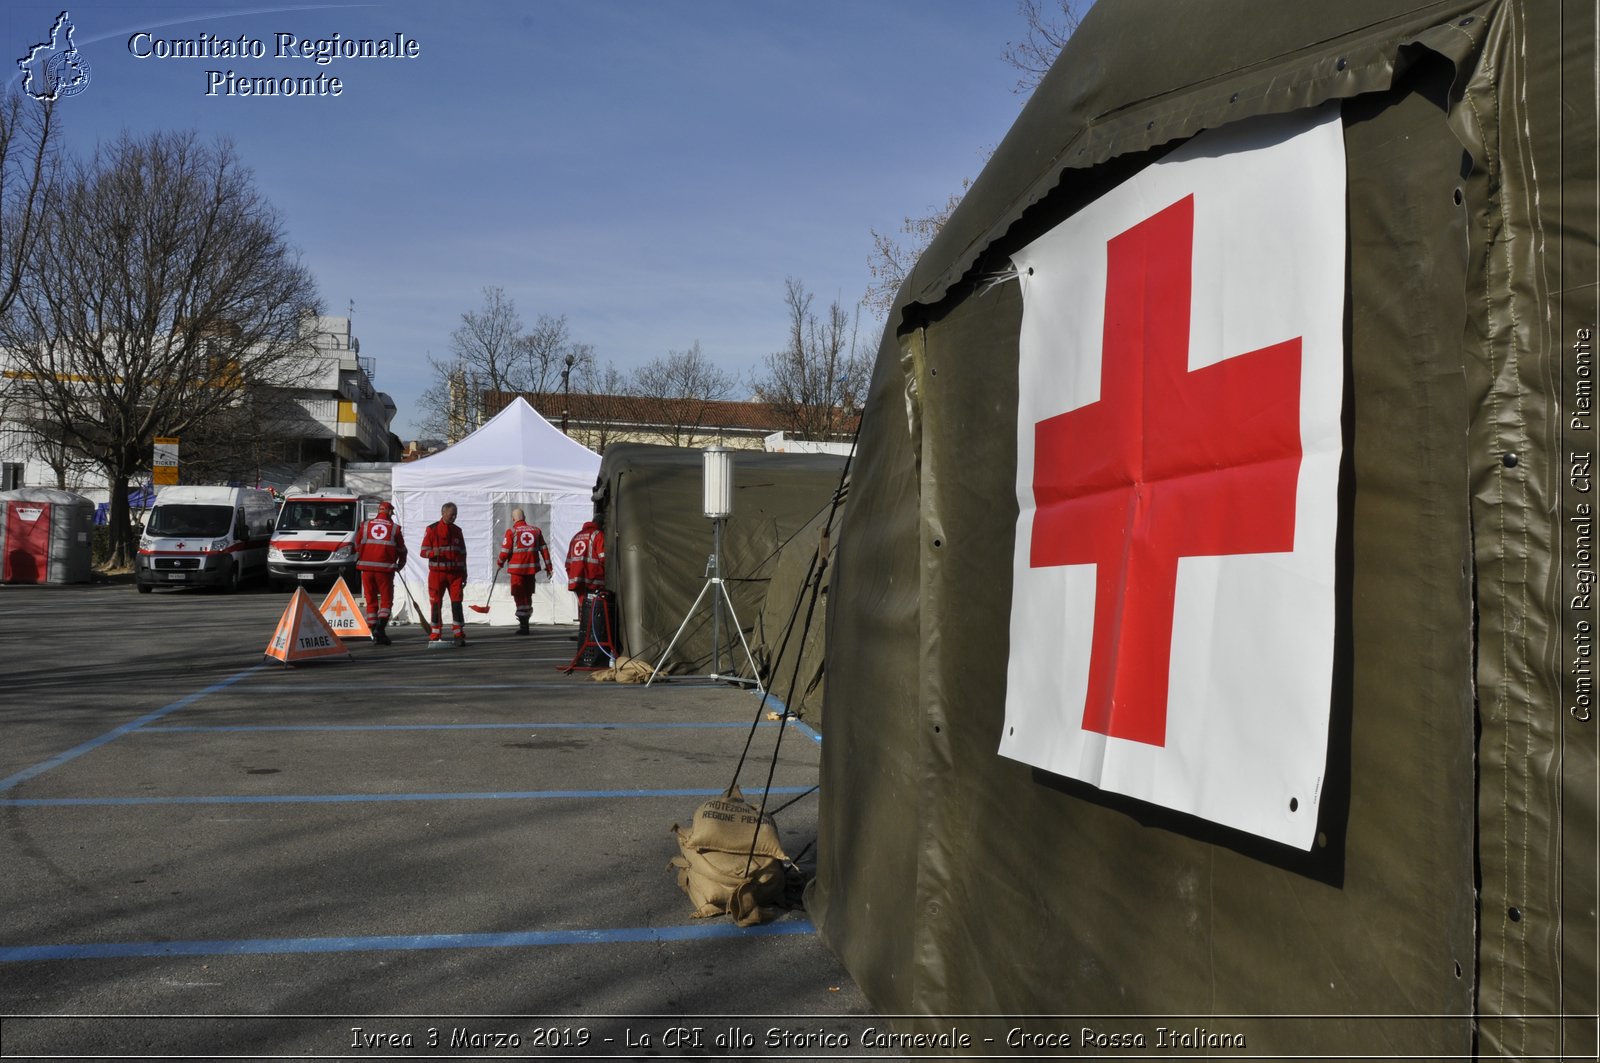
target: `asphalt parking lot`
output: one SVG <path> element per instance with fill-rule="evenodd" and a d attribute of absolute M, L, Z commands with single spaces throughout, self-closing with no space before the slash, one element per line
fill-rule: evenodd
<path fill-rule="evenodd" d="M 352 658 L 285 668 L 261 654 L 289 597 L 257 590 L 237 595 L 185 590 L 137 596 L 129 584 L 0 588 L 0 868 L 0 1049 L 6 1057 L 523 1055 L 802 1057 L 767 1044 L 768 1029 L 859 1030 L 873 1012 L 799 910 L 744 930 L 724 918 L 697 921 L 667 862 L 678 850 L 669 828 L 730 783 L 761 706 L 752 692 L 684 681 L 642 689 L 559 672 L 574 650 L 570 628 L 536 628 L 532 638 L 471 624 L 466 649 L 427 651 L 416 628 L 394 627 L 391 648 L 352 642 Z M 820 734 L 796 724 L 785 729 L 770 797 L 786 851 L 806 870 L 813 866 Z M 755 800 L 764 786 L 779 727 L 761 719 L 739 782 Z"/>

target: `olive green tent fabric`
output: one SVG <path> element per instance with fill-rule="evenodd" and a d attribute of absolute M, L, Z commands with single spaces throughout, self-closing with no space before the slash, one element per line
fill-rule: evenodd
<path fill-rule="evenodd" d="M 707 560 L 713 549 L 713 522 L 703 515 L 703 450 L 621 443 L 605 449 L 595 493 L 596 513 L 606 532 L 607 585 L 616 595 L 623 652 L 654 663 L 665 651 L 707 582 Z M 734 451 L 734 509 L 724 528 L 722 570 L 741 627 L 748 640 L 758 621 L 779 552 L 813 517 L 829 508 L 846 460 L 841 456 Z M 712 665 L 712 618 L 709 593 L 691 619 L 662 669 L 682 673 L 706 672 Z M 719 664 L 722 674 L 750 675 L 738 635 L 725 622 Z"/>
<path fill-rule="evenodd" d="M 788 710 L 803 717 L 811 726 L 821 728 L 825 683 L 825 639 L 827 606 L 837 546 L 837 533 L 846 507 L 842 504 L 824 508 L 783 547 L 772 566 L 772 576 L 751 646 L 769 681 L 770 690 L 783 701 Z"/>
<path fill-rule="evenodd" d="M 1593 334 L 1596 326 L 1595 9 L 1593 2 L 1277 3 L 1270 0 L 1099 0 L 901 292 L 876 365 L 831 592 L 818 875 L 807 896 L 814 922 L 877 1007 L 906 1030 L 938 1031 L 943 1015 L 1084 1015 L 1099 1030 L 1156 1036 L 1154 1027 L 1242 1036 L 1257 1055 L 1545 1055 L 1592 1053 L 1596 1035 L 1596 743 L 1593 698 Z M 1296 110 L 1342 99 L 1349 201 L 1347 375 L 1338 559 L 1338 618 L 1327 777 L 1316 847 L 1303 854 L 1027 768 L 996 755 L 1004 705 L 1015 503 L 1018 288 L 1000 279 L 1011 253 L 1194 133 L 1257 114 Z M 1060 1019 L 962 1020 L 981 1036 L 1061 1031 Z M 993 580 L 973 586 L 971 557 L 989 558 Z"/>

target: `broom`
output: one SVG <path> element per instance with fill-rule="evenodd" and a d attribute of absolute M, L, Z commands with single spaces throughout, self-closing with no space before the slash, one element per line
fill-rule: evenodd
<path fill-rule="evenodd" d="M 467 606 L 473 611 L 480 614 L 487 614 L 489 611 L 489 604 L 492 600 L 492 596 L 500 574 L 501 568 L 497 566 L 496 571 L 491 581 L 491 585 L 484 605 L 478 605 L 474 604 Z"/>
<path fill-rule="evenodd" d="M 397 569 L 396 578 L 400 583 L 417 617 L 419 629 L 425 638 L 431 638 L 431 619 L 421 611 L 404 578 Z"/>

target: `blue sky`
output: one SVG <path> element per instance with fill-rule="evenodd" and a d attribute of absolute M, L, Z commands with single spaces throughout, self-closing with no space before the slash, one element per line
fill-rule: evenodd
<path fill-rule="evenodd" d="M 924 214 L 976 173 L 1021 108 L 1003 51 L 1024 29 L 1010 0 L 817 0 L 803 4 L 620 0 L 304 5 L 128 2 L 67 4 L 92 81 L 61 106 L 69 151 L 86 153 L 123 130 L 188 129 L 231 137 L 317 280 L 326 312 L 343 315 L 351 301 L 363 355 L 375 357 L 377 382 L 401 407 L 394 428 L 409 439 L 418 396 L 430 381 L 426 355 L 444 356 L 461 313 L 479 307 L 484 285 L 503 286 L 529 326 L 539 313 L 566 314 L 574 337 L 623 370 L 699 341 L 707 357 L 743 379 L 785 340 L 784 280 L 798 276 L 824 302 L 856 303 L 867 285 L 871 230 L 894 231 L 904 216 Z M 407 36 L 421 51 L 416 59 L 339 59 L 327 65 L 274 55 L 279 32 L 305 39 Z M 207 97 L 208 69 L 254 76 L 337 76 L 340 97 Z M 135 57 L 129 39 L 143 30 L 158 39 L 248 36 L 266 46 L 266 59 Z M 8 64 L 46 36 L 63 5 L 12 1 L 0 15 Z"/>

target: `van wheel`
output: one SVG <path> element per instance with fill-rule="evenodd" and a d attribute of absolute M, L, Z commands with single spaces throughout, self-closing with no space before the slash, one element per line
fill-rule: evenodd
<path fill-rule="evenodd" d="M 237 593 L 240 587 L 241 579 L 241 567 L 239 563 L 235 562 L 231 567 L 228 575 L 223 582 L 223 590 L 227 593 L 232 594 Z"/>
<path fill-rule="evenodd" d="M 147 594 L 152 593 L 153 587 L 147 584 L 139 583 L 136 586 L 137 592 L 141 594 Z"/>

